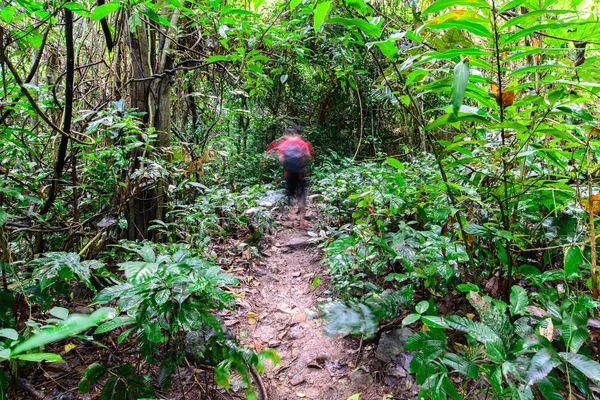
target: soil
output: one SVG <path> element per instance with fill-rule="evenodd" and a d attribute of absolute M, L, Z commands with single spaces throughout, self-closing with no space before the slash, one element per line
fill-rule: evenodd
<path fill-rule="evenodd" d="M 253 264 L 252 270 L 246 273 L 253 278 L 243 283 L 238 308 L 234 313 L 224 316 L 225 323 L 242 343 L 259 351 L 265 348 L 273 348 L 282 357 L 277 367 L 268 362 L 262 378 L 270 400 L 287 400 L 301 398 L 327 400 L 345 400 L 354 394 L 360 394 L 360 399 L 384 399 L 395 390 L 377 381 L 382 376 L 375 371 L 380 366 L 373 356 L 372 346 L 367 349 L 361 347 L 361 342 L 355 339 L 323 336 L 323 321 L 319 317 L 318 305 L 327 295 L 329 277 L 325 267 L 319 261 L 320 253 L 307 234 L 307 229 L 301 229 L 299 221 L 284 221 L 282 228 L 269 238 L 262 261 Z M 319 281 L 318 287 L 314 287 L 315 276 Z M 409 398 L 397 395 L 389 398 Z M 309 211 L 307 219 L 312 217 Z"/>

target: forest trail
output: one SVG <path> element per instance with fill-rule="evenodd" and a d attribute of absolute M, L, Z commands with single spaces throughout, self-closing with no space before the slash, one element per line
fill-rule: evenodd
<path fill-rule="evenodd" d="M 354 364 L 358 357 L 359 341 L 323 335 L 323 322 L 318 316 L 318 303 L 326 293 L 329 278 L 325 267 L 318 262 L 319 254 L 307 233 L 306 229 L 300 229 L 290 221 L 283 221 L 283 227 L 267 240 L 269 244 L 263 252 L 264 258 L 250 271 L 251 279 L 243 284 L 244 296 L 239 300 L 238 317 L 227 321 L 242 343 L 255 349 L 271 348 L 277 351 L 281 357 L 281 361 L 275 368 L 269 361 L 262 377 L 270 400 L 288 400 L 301 398 L 327 400 L 344 400 L 356 393 L 361 393 L 360 399 L 381 399 L 384 394 L 383 388 L 373 384 L 373 376 L 362 370 L 357 370 Z M 312 283 L 316 275 L 320 278 L 320 284 L 315 288 Z M 309 211 L 306 219 L 314 218 L 313 214 Z"/>

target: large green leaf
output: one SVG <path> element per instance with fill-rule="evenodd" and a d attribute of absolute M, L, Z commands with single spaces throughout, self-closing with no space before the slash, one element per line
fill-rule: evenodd
<path fill-rule="evenodd" d="M 421 316 L 420 314 L 413 313 L 408 315 L 402 320 L 402 326 L 406 326 L 411 324 L 419 320 L 420 320 Z"/>
<path fill-rule="evenodd" d="M 105 17 L 109 14 L 121 8 L 121 1 L 114 1 L 109 3 L 108 3 L 95 7 L 91 14 L 91 20 L 97 21 Z"/>
<path fill-rule="evenodd" d="M 565 276 L 567 279 L 579 276 L 579 268 L 583 260 L 583 256 L 581 250 L 578 246 L 568 247 L 564 252 L 564 266 Z"/>
<path fill-rule="evenodd" d="M 320 27 L 324 21 L 327 14 L 331 6 L 331 0 L 329 0 L 317 4 L 314 11 L 314 24 L 313 22 L 315 34 L 317 34 Z"/>
<path fill-rule="evenodd" d="M 458 113 L 463 101 L 468 80 L 469 74 L 469 58 L 467 57 L 460 62 L 455 66 L 452 84 L 452 90 L 451 94 L 452 108 L 454 115 L 458 116 Z"/>
<path fill-rule="evenodd" d="M 43 330 L 17 346 L 12 351 L 12 355 L 14 356 L 32 349 L 40 347 L 53 342 L 58 341 L 86 330 L 95 325 L 110 318 L 114 317 L 116 311 L 112 308 L 105 307 L 100 309 L 89 315 L 82 315 L 76 314 L 71 316 L 65 321 L 55 326 Z"/>
<path fill-rule="evenodd" d="M 18 338 L 18 333 L 16 330 L 9 328 L 3 328 L 5 329 L 0 329 L 0 337 L 8 338 L 12 340 L 17 340 Z"/>
<path fill-rule="evenodd" d="M 512 316 L 522 315 L 525 307 L 529 305 L 529 300 L 526 291 L 522 287 L 518 286 L 513 286 L 511 289 L 510 300 L 510 304 L 509 309 Z"/>
<path fill-rule="evenodd" d="M 335 17 L 333 18 L 329 18 L 326 22 L 334 24 L 340 24 L 347 27 L 357 27 L 365 34 L 378 39 L 381 34 L 382 19 L 378 19 L 375 23 L 371 23 L 359 18 L 351 18 Z"/>
<path fill-rule="evenodd" d="M 124 283 L 105 288 L 95 297 L 93 304 L 104 304 L 130 291 L 134 287 L 129 283 Z"/>
<path fill-rule="evenodd" d="M 80 393 L 84 394 L 88 393 L 92 385 L 94 385 L 107 371 L 106 367 L 101 364 L 97 363 L 93 363 L 84 371 L 83 375 L 78 387 Z"/>
<path fill-rule="evenodd" d="M 161 363 L 159 367 L 159 384 L 162 389 L 166 390 L 170 387 L 172 375 L 176 372 L 177 366 L 174 352 L 171 351 L 166 355 L 164 359 Z"/>
<path fill-rule="evenodd" d="M 99 334 L 107 332 L 123 326 L 132 324 L 136 322 L 135 318 L 129 317 L 118 316 L 109 321 L 108 321 L 97 327 L 94 334 Z"/>
<path fill-rule="evenodd" d="M 535 353 L 530 362 L 527 372 L 528 385 L 531 385 L 540 380 L 547 377 L 547 375 L 551 372 L 553 368 L 561 364 L 561 362 L 556 353 L 551 347 L 547 348 L 543 348 Z"/>
<path fill-rule="evenodd" d="M 506 11 L 519 6 L 526 2 L 528 0 L 512 0 L 505 4 L 498 10 L 498 14 L 500 14 Z"/>
<path fill-rule="evenodd" d="M 231 362 L 228 360 L 223 360 L 216 366 L 215 371 L 215 381 L 219 386 L 229 390 L 229 380 L 231 372 Z"/>
<path fill-rule="evenodd" d="M 398 50 L 395 45 L 393 40 L 389 39 L 384 41 L 372 42 L 372 43 L 378 47 L 384 56 L 385 56 L 390 60 L 394 60 L 398 54 Z"/>
<path fill-rule="evenodd" d="M 492 35 L 489 29 L 483 25 L 475 22 L 464 20 L 449 20 L 442 23 L 431 25 L 426 25 L 431 29 L 446 29 L 455 28 L 468 31 L 478 36 L 486 38 L 491 38 Z"/>
<path fill-rule="evenodd" d="M 476 8 L 491 8 L 490 4 L 483 0 L 437 0 L 431 5 L 426 9 L 424 10 L 422 14 L 425 15 L 432 13 L 436 13 L 450 7 L 455 6 L 470 6 Z"/>
<path fill-rule="evenodd" d="M 566 10 L 562 10 L 542 9 L 544 10 L 530 11 L 525 14 L 514 17 L 511 18 L 502 25 L 498 30 L 503 31 L 508 28 L 516 25 L 520 25 L 532 23 L 538 25 L 539 23 L 539 17 L 544 16 L 548 14 L 554 14 L 558 15 L 567 14 L 572 14 L 576 11 Z"/>
<path fill-rule="evenodd" d="M 563 352 L 558 355 L 576 368 L 583 374 L 597 384 L 600 382 L 600 364 L 597 362 L 581 354 L 575 354 Z"/>
<path fill-rule="evenodd" d="M 562 315 L 561 335 L 565 343 L 572 352 L 577 353 L 588 337 L 587 323 L 588 319 L 586 314 L 582 312 L 577 312 L 571 313 L 565 310 Z"/>
<path fill-rule="evenodd" d="M 441 358 L 442 363 L 452 368 L 456 371 L 470 378 L 475 379 L 479 377 L 479 371 L 476 365 L 471 361 L 457 354 L 448 352 L 444 354 Z"/>
<path fill-rule="evenodd" d="M 565 28 L 580 27 L 587 24 L 596 24 L 596 21 L 576 21 L 578 22 L 555 23 L 548 24 L 538 25 L 525 29 L 520 29 L 516 31 L 516 33 L 506 36 L 504 34 L 500 42 L 504 46 L 516 41 L 535 32 L 539 31 L 543 31 L 549 29 L 558 29 Z"/>
<path fill-rule="evenodd" d="M 544 378 L 535 383 L 537 387 L 542 394 L 545 400 L 564 400 L 564 398 L 560 392 L 548 378 Z"/>
<path fill-rule="evenodd" d="M 60 355 L 52 353 L 32 353 L 30 354 L 26 354 L 14 356 L 11 356 L 11 358 L 18 359 L 24 361 L 40 362 L 44 361 L 49 362 L 65 362 Z"/>
<path fill-rule="evenodd" d="M 128 281 L 135 285 L 140 284 L 154 277 L 158 269 L 158 264 L 153 262 L 140 262 L 134 261 L 132 262 L 125 262 L 119 264 L 120 268 L 124 271 Z"/>

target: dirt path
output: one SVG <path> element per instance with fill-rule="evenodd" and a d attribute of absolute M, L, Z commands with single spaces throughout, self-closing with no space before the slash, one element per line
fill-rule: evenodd
<path fill-rule="evenodd" d="M 281 363 L 275 367 L 269 364 L 263 378 L 270 400 L 286 400 L 302 398 L 326 400 L 345 400 L 355 393 L 361 393 L 360 399 L 382 399 L 385 393 L 381 386 L 374 384 L 374 377 L 365 366 L 358 370 L 354 364 L 357 360 L 359 343 L 355 340 L 327 337 L 323 335 L 322 320 L 318 318 L 317 306 L 327 287 L 329 279 L 325 268 L 318 262 L 319 252 L 310 241 L 306 231 L 295 227 L 289 222 L 284 222 L 282 229 L 269 239 L 270 246 L 264 252 L 264 257 L 251 271 L 252 279 L 243 285 L 244 295 L 239 304 L 237 321 L 231 327 L 244 344 L 259 350 L 263 348 L 274 348 L 281 357 Z M 317 288 L 313 288 L 313 278 L 319 275 L 320 283 Z M 369 355 L 364 353 L 362 359 L 367 363 Z"/>

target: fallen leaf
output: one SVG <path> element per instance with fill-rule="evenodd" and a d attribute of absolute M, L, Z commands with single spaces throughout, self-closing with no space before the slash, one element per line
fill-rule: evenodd
<path fill-rule="evenodd" d="M 65 353 L 69 353 L 69 352 L 77 347 L 75 344 L 71 343 L 67 343 L 64 347 Z"/>
<path fill-rule="evenodd" d="M 301 392 L 296 392 L 296 396 L 300 398 L 305 398 L 306 396 L 307 395 Z"/>
<path fill-rule="evenodd" d="M 261 352 L 263 348 L 262 344 L 258 341 L 255 341 L 254 344 L 254 348 L 257 353 L 259 353 Z"/>
<path fill-rule="evenodd" d="M 531 313 L 535 316 L 539 318 L 540 318 L 546 315 L 547 313 L 546 311 L 538 307 L 534 306 L 527 306 L 526 305 L 525 310 Z"/>
<path fill-rule="evenodd" d="M 554 328 L 552 320 L 549 318 L 545 319 L 547 320 L 542 321 L 542 323 L 540 327 L 540 334 L 545 337 L 551 342 L 552 342 L 554 334 Z M 545 321 L 547 321 L 547 323 L 545 327 L 543 326 Z"/>
<path fill-rule="evenodd" d="M 250 325 L 254 325 L 256 323 L 258 316 L 256 313 L 252 312 L 248 312 L 246 315 L 248 324 Z"/>

